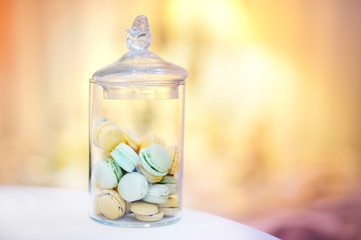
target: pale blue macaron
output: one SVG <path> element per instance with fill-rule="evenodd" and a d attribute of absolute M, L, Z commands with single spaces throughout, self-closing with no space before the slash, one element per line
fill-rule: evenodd
<path fill-rule="evenodd" d="M 148 191 L 144 198 L 142 200 L 146 202 L 158 204 L 162 204 L 166 202 L 167 202 L 169 195 L 169 190 L 167 186 L 163 184 L 150 184 L 149 187 Z"/>
<path fill-rule="evenodd" d="M 167 175 L 163 177 L 160 182 L 161 183 L 165 185 L 169 188 L 169 194 L 171 195 L 176 194 L 178 190 L 177 181 L 175 177 L 170 175 Z"/>
<path fill-rule="evenodd" d="M 96 127 L 101 123 L 107 121 L 107 119 L 106 118 L 102 118 L 100 119 L 96 122 L 95 127 Z"/>
<path fill-rule="evenodd" d="M 151 174 L 155 176 L 163 176 L 167 174 L 169 169 L 170 168 L 172 163 L 169 155 L 165 148 L 158 144 L 154 144 L 146 148 L 141 149 L 139 153 L 139 158 L 143 168 Z"/>
<path fill-rule="evenodd" d="M 112 157 L 121 168 L 128 172 L 132 172 L 139 161 L 139 157 L 135 151 L 129 146 L 123 143 L 119 143 L 114 149 L 111 153 Z"/>
<path fill-rule="evenodd" d="M 119 181 L 123 174 L 120 168 L 113 159 L 109 158 L 107 158 L 97 162 L 93 165 L 93 175 L 95 178 L 98 184 L 103 188 L 107 189 L 111 189 L 117 186 Z"/>
<path fill-rule="evenodd" d="M 122 198 L 127 201 L 130 202 L 136 201 L 141 199 L 147 194 L 148 190 L 148 183 L 146 179 L 142 174 L 136 172 L 132 172 L 124 175 L 119 182 L 118 187 L 118 191 Z"/>

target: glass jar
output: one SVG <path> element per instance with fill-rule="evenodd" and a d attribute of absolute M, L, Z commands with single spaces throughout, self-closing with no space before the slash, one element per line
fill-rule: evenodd
<path fill-rule="evenodd" d="M 111 225 L 127 227 L 146 227 L 164 225 L 175 222 L 180 219 L 182 207 L 183 147 L 184 125 L 184 86 L 187 73 L 184 69 L 163 60 L 155 54 L 147 50 L 152 38 L 146 16 L 137 16 L 134 21 L 132 27 L 127 33 L 126 42 L 129 52 L 113 63 L 97 71 L 90 80 L 89 125 L 89 214 L 92 219 L 98 222 Z"/>

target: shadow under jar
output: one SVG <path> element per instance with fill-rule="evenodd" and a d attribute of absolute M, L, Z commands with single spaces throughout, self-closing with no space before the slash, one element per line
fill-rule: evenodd
<path fill-rule="evenodd" d="M 164 225 L 178 221 L 181 215 L 182 203 L 183 153 L 184 119 L 184 86 L 187 73 L 184 69 L 163 60 L 155 54 L 147 50 L 151 42 L 151 34 L 146 16 L 137 16 L 134 21 L 132 27 L 128 32 L 126 41 L 129 52 L 113 63 L 97 71 L 90 80 L 89 121 L 89 214 L 92 220 L 105 224 L 126 227 L 147 227 Z"/>

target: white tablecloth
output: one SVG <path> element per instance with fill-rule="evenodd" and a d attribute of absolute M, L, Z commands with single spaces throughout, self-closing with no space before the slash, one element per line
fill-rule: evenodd
<path fill-rule="evenodd" d="M 87 192 L 62 189 L 35 187 L 13 186 L 0 186 L 0 240 L 42 239 L 51 240 L 64 239 L 68 240 L 73 239 L 79 240 L 84 239 L 88 240 L 95 239 L 99 240 L 124 239 L 167 239 L 171 240 L 180 239 L 215 239 L 219 240 L 242 239 L 255 239 L 260 240 L 277 239 L 277 238 L 255 229 L 239 223 L 223 218 L 202 212 L 188 209 L 183 210 L 182 219 L 177 223 L 166 226 L 150 228 L 124 228 L 108 226 L 94 222 L 88 217 L 87 210 Z"/>

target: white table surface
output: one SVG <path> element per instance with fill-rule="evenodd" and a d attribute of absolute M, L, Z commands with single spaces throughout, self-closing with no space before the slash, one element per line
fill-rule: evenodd
<path fill-rule="evenodd" d="M 63 189 L 36 187 L 14 186 L 0 186 L 0 240 L 9 240 L 34 239 L 38 240 L 75 239 L 79 240 L 84 239 L 90 240 L 93 239 L 101 240 L 122 239 L 166 239 L 170 240 L 181 239 L 218 239 L 267 240 L 278 239 L 270 235 L 250 227 L 224 218 L 198 211 L 188 209 L 184 209 L 180 222 L 165 226 L 150 228 L 124 228 L 109 226 L 94 222 L 88 217 L 87 210 L 87 192 Z"/>

